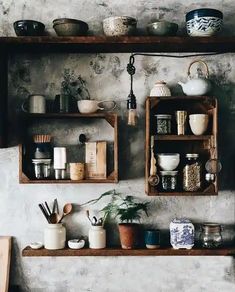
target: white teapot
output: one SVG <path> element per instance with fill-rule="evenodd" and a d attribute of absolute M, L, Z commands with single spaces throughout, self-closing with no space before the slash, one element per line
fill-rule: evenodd
<path fill-rule="evenodd" d="M 196 60 L 191 63 L 190 64 L 188 70 L 188 80 L 186 83 L 178 82 L 178 84 L 182 86 L 183 91 L 186 95 L 197 96 L 203 95 L 207 94 L 210 90 L 211 88 L 211 84 L 208 78 L 209 78 L 209 72 L 207 64 L 204 61 L 200 60 Z M 191 66 L 195 63 L 199 63 L 203 64 L 206 70 L 205 78 L 199 78 L 201 77 L 193 78 L 191 77 L 190 72 Z"/>

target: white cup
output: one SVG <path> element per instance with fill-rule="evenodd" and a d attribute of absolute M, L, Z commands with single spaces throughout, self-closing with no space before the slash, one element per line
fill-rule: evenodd
<path fill-rule="evenodd" d="M 205 133 L 207 129 L 209 120 L 209 118 L 207 114 L 191 114 L 193 115 L 189 115 L 189 122 L 191 130 L 192 131 L 194 135 L 201 135 Z"/>
<path fill-rule="evenodd" d="M 22 109 L 24 112 L 35 113 L 46 113 L 46 101 L 45 96 L 41 95 L 30 95 L 26 101 L 22 104 Z M 27 110 L 25 107 L 25 106 L 28 108 Z"/>

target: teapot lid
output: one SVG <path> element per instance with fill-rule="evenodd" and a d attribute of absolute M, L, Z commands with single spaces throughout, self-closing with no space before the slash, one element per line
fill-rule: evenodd
<path fill-rule="evenodd" d="M 174 223 L 182 223 L 180 224 L 185 223 L 191 223 L 191 220 L 190 220 L 186 218 L 176 218 L 171 221 Z"/>

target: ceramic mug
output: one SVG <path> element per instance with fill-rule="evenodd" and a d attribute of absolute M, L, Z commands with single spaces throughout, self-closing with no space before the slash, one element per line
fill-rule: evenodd
<path fill-rule="evenodd" d="M 160 231 L 156 229 L 149 229 L 151 230 L 146 230 L 145 233 L 145 244 L 148 249 L 155 249 L 160 247 Z"/>
<path fill-rule="evenodd" d="M 193 115 L 189 115 L 189 122 L 191 130 L 192 131 L 194 135 L 201 135 L 205 133 L 207 129 L 209 120 L 209 118 L 207 114 L 191 114 Z"/>
<path fill-rule="evenodd" d="M 90 100 L 81 100 L 77 102 L 79 112 L 83 114 L 94 113 L 98 110 L 103 110 L 107 109 L 108 110 L 112 110 L 116 107 L 116 103 L 113 101 L 106 100 L 102 101 Z M 109 103 L 113 105 L 111 106 L 104 107 L 105 103 L 107 104 Z"/>
<path fill-rule="evenodd" d="M 40 114 L 46 113 L 46 101 L 45 96 L 41 95 L 30 95 L 27 100 L 24 101 L 22 105 L 22 109 L 24 112 L 35 113 L 42 113 Z"/>

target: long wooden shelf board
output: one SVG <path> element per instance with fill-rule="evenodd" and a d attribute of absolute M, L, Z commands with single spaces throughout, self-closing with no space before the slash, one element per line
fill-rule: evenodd
<path fill-rule="evenodd" d="M 119 248 L 94 249 L 85 248 L 78 250 L 74 250 L 67 248 L 60 250 L 46 250 L 45 248 L 37 250 L 31 249 L 28 245 L 22 252 L 22 256 L 27 257 L 50 257 L 56 256 L 60 257 L 71 256 L 128 256 L 222 256 L 235 255 L 235 247 L 227 247 L 215 249 L 192 248 L 191 250 L 183 249 L 176 250 L 170 247 L 162 247 L 158 249 L 137 249 L 127 250 Z"/>
<path fill-rule="evenodd" d="M 172 52 L 235 52 L 235 36 L 227 37 L 191 37 L 185 36 L 167 37 L 145 36 L 131 36 L 109 37 L 101 35 L 103 36 L 89 36 L 67 37 L 55 37 L 51 36 L 33 37 L 0 37 L 0 46 L 4 46 L 11 52 L 27 51 L 38 52 L 47 51 L 51 49 L 58 52 L 65 51 L 75 51 L 84 53 L 91 52 Z"/>
<path fill-rule="evenodd" d="M 40 114 L 36 114 L 22 113 L 22 117 L 31 119 L 35 119 L 42 118 L 42 119 L 47 118 L 55 119 L 74 118 L 106 118 L 111 116 L 115 116 L 118 114 L 111 112 L 107 112 L 105 113 L 97 113 L 89 114 L 71 113 L 52 113 Z"/>
<path fill-rule="evenodd" d="M 210 135 L 202 135 L 198 136 L 194 135 L 155 135 L 155 140 L 162 141 L 194 141 L 207 140 L 211 139 L 212 136 Z"/>
<path fill-rule="evenodd" d="M 218 192 L 185 192 L 181 191 L 183 192 L 149 192 L 148 196 L 217 196 L 218 194 Z"/>
<path fill-rule="evenodd" d="M 96 183 L 116 183 L 119 181 L 116 179 L 95 179 L 77 180 L 70 180 L 66 179 L 64 180 L 46 179 L 48 180 L 34 179 L 33 180 L 22 178 L 24 179 L 20 179 L 20 183 L 23 184 L 79 184 Z"/>

